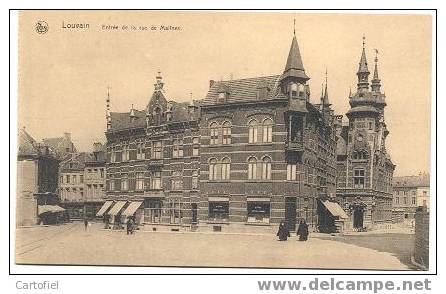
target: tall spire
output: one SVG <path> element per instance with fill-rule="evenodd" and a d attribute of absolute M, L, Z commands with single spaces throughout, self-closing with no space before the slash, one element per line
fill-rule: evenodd
<path fill-rule="evenodd" d="M 107 88 L 106 109 L 106 113 L 107 129 L 110 129 L 111 127 L 111 122 L 110 105 L 110 91 L 111 87 L 109 85 Z"/>
<path fill-rule="evenodd" d="M 309 80 L 309 77 L 305 74 L 305 70 L 303 64 L 297 40 L 296 35 L 294 35 L 292 41 L 287 60 L 283 75 L 282 76 L 281 80 L 282 80 L 288 77 L 293 77 L 302 79 L 305 81 Z"/>
<path fill-rule="evenodd" d="M 380 82 L 378 71 L 378 51 L 377 49 L 373 49 L 375 50 L 375 64 L 374 71 L 371 88 L 372 88 L 372 91 L 376 92 L 380 92 L 381 85 Z"/>
<path fill-rule="evenodd" d="M 365 33 L 363 36 L 363 45 L 361 57 L 357 74 L 358 78 L 358 82 L 357 87 L 358 87 L 358 91 L 367 91 L 369 86 L 368 77 L 370 73 L 368 69 L 368 65 L 365 50 Z"/>
<path fill-rule="evenodd" d="M 328 71 L 326 67 L 325 78 L 325 89 L 323 99 L 323 105 L 326 106 L 330 106 L 328 95 Z"/>

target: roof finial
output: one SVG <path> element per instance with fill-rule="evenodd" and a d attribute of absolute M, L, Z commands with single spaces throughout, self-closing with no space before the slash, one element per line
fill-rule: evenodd
<path fill-rule="evenodd" d="M 296 34 L 296 20 L 294 17 L 294 22 L 293 31 L 294 37 Z"/>
<path fill-rule="evenodd" d="M 365 48 L 365 42 L 366 36 L 365 38 L 365 33 L 363 33 L 363 48 Z"/>

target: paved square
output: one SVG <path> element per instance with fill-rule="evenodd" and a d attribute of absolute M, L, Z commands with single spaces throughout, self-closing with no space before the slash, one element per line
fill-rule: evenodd
<path fill-rule="evenodd" d="M 258 267 L 293 268 L 359 269 L 409 270 L 407 266 L 403 264 L 392 254 L 330 240 L 324 240 L 317 238 L 310 238 L 308 242 L 298 242 L 294 236 L 285 242 L 276 241 L 276 237 L 272 235 L 251 235 L 190 232 L 186 233 L 158 232 L 137 232 L 133 235 L 126 235 L 124 231 L 113 231 L 101 230 L 99 224 L 94 224 L 85 231 L 82 224 L 75 223 L 51 227 L 22 228 L 17 230 L 16 263 L 23 264 L 50 264 L 107 265 L 162 266 L 195 266 L 218 267 Z"/>

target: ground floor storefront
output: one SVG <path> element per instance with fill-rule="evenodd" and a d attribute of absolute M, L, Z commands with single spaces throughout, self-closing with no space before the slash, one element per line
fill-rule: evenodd
<path fill-rule="evenodd" d="M 92 201 L 90 202 L 62 202 L 61 205 L 64 209 L 66 209 L 67 214 L 70 220 L 79 220 L 87 218 L 87 219 L 91 219 L 95 218 L 96 214 L 103 205 L 105 201 Z"/>
<path fill-rule="evenodd" d="M 140 197 L 122 197 L 107 200 L 99 210 L 96 216 L 103 218 L 105 227 L 117 229 L 123 229 L 130 218 L 141 230 L 158 231 L 162 230 L 175 231 L 188 230 L 192 231 L 241 232 L 266 232 L 271 233 L 277 230 L 278 225 L 283 222 L 291 232 L 295 232 L 299 223 L 302 219 L 309 225 L 310 231 L 336 232 L 336 228 L 347 216 L 338 203 L 310 197 L 267 196 L 223 195 L 201 196 L 197 194 L 187 194 L 173 193 L 160 196 Z"/>
<path fill-rule="evenodd" d="M 370 193 L 366 194 L 354 193 L 349 194 L 338 194 L 338 198 L 341 205 L 348 217 L 344 224 L 344 230 L 349 231 L 365 231 L 370 230 L 391 228 L 393 222 L 392 209 L 392 196 L 379 194 L 374 194 Z"/>

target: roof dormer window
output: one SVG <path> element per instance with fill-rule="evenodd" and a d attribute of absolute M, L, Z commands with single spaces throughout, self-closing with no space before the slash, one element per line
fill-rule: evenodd
<path fill-rule="evenodd" d="M 225 103 L 227 98 L 227 93 L 221 92 L 218 95 L 218 101 L 216 102 L 221 103 Z"/>

